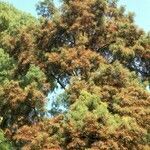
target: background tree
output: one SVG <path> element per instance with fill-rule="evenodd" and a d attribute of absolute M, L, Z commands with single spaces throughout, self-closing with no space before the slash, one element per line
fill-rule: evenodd
<path fill-rule="evenodd" d="M 43 112 L 46 99 L 45 91 L 49 90 L 49 85 L 46 80 L 46 77 L 44 73 L 37 64 L 37 60 L 34 56 L 36 57 L 33 37 L 31 33 L 29 34 L 33 27 L 34 27 L 39 23 L 36 19 L 31 16 L 16 9 L 12 6 L 4 2 L 0 2 L 0 16 L 1 20 L 0 43 L 0 99 L 0 116 L 2 119 L 0 125 L 1 128 L 9 138 L 16 133 L 17 129 L 21 126 L 27 124 L 29 125 L 36 121 L 40 118 L 39 113 Z M 32 23 L 32 27 L 30 26 Z"/>

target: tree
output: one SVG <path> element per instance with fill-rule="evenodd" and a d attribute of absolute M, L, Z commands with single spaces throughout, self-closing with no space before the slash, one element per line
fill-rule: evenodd
<path fill-rule="evenodd" d="M 0 17 L 5 18 L 1 23 L 2 27 L 6 27 L 0 31 L 0 38 L 1 36 L 0 43 L 0 63 L 1 61 L 0 68 L 0 112 L 2 120 L 0 124 L 0 128 L 4 130 L 6 135 L 10 138 L 17 130 L 21 126 L 27 124 L 31 124 L 35 121 L 39 119 L 38 115 L 42 112 L 46 101 L 45 91 L 49 90 L 49 85 L 46 80 L 46 77 L 44 73 L 39 67 L 36 63 L 36 57 L 34 60 L 34 55 L 35 51 L 33 47 L 33 40 L 30 34 L 26 33 L 27 29 L 31 32 L 30 26 L 32 23 L 32 26 L 36 26 L 38 23 L 35 18 L 16 9 L 12 6 L 4 2 L 0 2 Z M 33 62 L 32 64 L 31 59 Z"/>
<path fill-rule="evenodd" d="M 150 36 L 134 24 L 134 18 L 132 13 L 126 14 L 124 7 L 118 7 L 116 0 L 64 0 L 60 9 L 56 8 L 52 1 L 45 0 L 39 3 L 37 10 L 42 17 L 40 21 L 20 27 L 16 34 L 10 34 L 4 38 L 3 42 L 1 42 L 1 47 L 7 51 L 3 54 L 7 58 L 6 62 L 10 62 L 11 58 L 14 62 L 14 68 L 5 67 L 6 71 L 12 68 L 12 73 L 8 77 L 10 78 L 6 84 L 2 85 L 0 97 L 2 102 L 4 101 L 4 105 L 0 106 L 0 110 L 5 112 L 3 116 L 4 121 L 2 123 L 1 128 L 6 131 L 6 135 L 11 139 L 16 147 L 23 149 L 46 149 L 67 149 L 65 150 L 78 149 L 111 149 L 120 150 L 137 149 L 141 150 L 145 149 L 149 149 L 150 122 L 149 121 L 150 93 L 145 89 L 149 81 L 150 73 L 150 62 L 149 58 L 150 54 Z M 45 102 L 44 100 L 48 94 L 48 90 L 54 91 L 58 83 L 65 91 L 57 100 L 54 104 L 55 107 L 50 111 L 54 116 L 50 119 L 43 115 Z M 66 107 L 67 111 L 59 112 L 59 105 Z"/>

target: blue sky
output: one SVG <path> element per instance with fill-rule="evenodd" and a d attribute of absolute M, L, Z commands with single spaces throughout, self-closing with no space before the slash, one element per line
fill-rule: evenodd
<path fill-rule="evenodd" d="M 150 31 L 150 0 L 120 0 L 119 4 L 122 5 L 126 5 L 126 7 L 127 11 L 131 11 L 135 13 L 136 14 L 135 19 L 136 24 L 140 27 L 143 28 L 144 28 L 145 31 Z M 12 3 L 15 7 L 19 9 L 30 13 L 35 16 L 36 16 L 35 6 L 36 4 L 39 0 L 3 0 L 1 1 L 6 1 Z M 55 0 L 57 4 L 58 4 L 58 0 Z"/>
<path fill-rule="evenodd" d="M 35 16 L 37 15 L 35 7 L 36 5 L 39 1 L 40 0 L 0 0 L 1 1 L 3 1 L 8 2 L 12 4 L 17 8 L 26 12 L 28 12 Z M 59 4 L 58 0 L 53 0 L 55 1 L 58 6 Z"/>
<path fill-rule="evenodd" d="M 150 0 L 120 0 L 119 4 L 123 5 L 127 5 L 126 6 L 127 11 L 131 11 L 135 13 L 135 21 L 137 25 L 143 28 L 144 28 L 145 31 L 150 31 Z"/>

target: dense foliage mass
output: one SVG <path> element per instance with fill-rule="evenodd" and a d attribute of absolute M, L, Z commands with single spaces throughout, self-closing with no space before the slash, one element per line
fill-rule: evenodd
<path fill-rule="evenodd" d="M 37 6 L 37 11 L 41 19 L 35 19 L 30 15 L 19 11 L 12 6 L 4 2 L 0 2 L 0 130 L 0 149 L 5 150 L 81 150 L 91 149 L 92 150 L 146 150 L 150 149 L 150 94 L 145 88 L 149 86 L 150 80 L 150 34 L 137 27 L 134 22 L 134 17 L 132 13 L 126 13 L 124 7 L 119 7 L 116 0 L 62 0 L 62 5 L 60 8 L 56 7 L 52 0 L 43 0 Z M 52 107 L 48 111 L 45 109 L 48 102 L 47 94 L 55 91 L 59 91 L 58 84 L 64 92 L 60 95 L 56 94 Z"/>

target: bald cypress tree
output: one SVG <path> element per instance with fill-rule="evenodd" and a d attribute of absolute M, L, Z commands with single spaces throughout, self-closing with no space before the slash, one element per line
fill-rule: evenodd
<path fill-rule="evenodd" d="M 133 13 L 126 13 L 124 7 L 119 7 L 116 0 L 63 0 L 61 8 L 55 7 L 53 1 L 46 0 L 37 4 L 37 10 L 41 18 L 39 22 L 26 24 L 13 34 L 5 35 L 1 43 L 1 47 L 6 50 L 9 55 L 5 54 L 8 60 L 13 59 L 14 65 L 12 72 L 9 77 L 8 85 L 2 85 L 1 98 L 9 108 L 0 106 L 0 109 L 6 111 L 5 118 L 9 123 L 3 123 L 2 129 L 6 131 L 6 134 L 13 142 L 15 146 L 21 149 L 35 149 L 48 150 L 52 149 L 77 150 L 83 149 L 104 150 L 108 149 L 121 150 L 137 150 L 149 149 L 150 113 L 149 109 L 150 105 L 150 95 L 146 88 L 149 83 L 150 71 L 150 35 L 135 25 Z M 41 115 L 45 112 L 44 107 L 46 103 L 45 99 L 50 89 L 52 92 L 58 83 L 65 92 L 55 100 L 53 109 L 51 118 Z M 62 111 L 58 110 L 63 106 Z M 8 67 L 4 70 L 12 69 Z"/>

